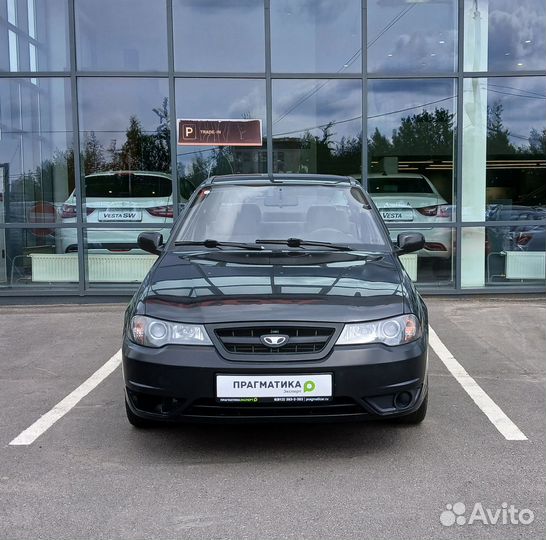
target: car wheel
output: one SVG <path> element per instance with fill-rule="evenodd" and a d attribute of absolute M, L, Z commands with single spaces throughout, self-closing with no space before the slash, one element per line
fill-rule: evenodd
<path fill-rule="evenodd" d="M 127 402 L 127 399 L 125 399 L 125 405 L 127 418 L 130 424 L 135 427 L 140 429 L 144 429 L 152 427 L 158 424 L 152 420 L 145 419 L 138 416 L 131 410 Z"/>
<path fill-rule="evenodd" d="M 425 419 L 427 411 L 428 399 L 428 391 L 422 403 L 419 408 L 415 411 L 409 414 L 395 419 L 396 423 L 411 424 L 419 424 Z"/>

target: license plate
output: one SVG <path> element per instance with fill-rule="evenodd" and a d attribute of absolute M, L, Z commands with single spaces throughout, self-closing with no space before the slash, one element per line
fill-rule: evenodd
<path fill-rule="evenodd" d="M 142 221 L 142 211 L 138 210 L 126 209 L 121 209 L 119 210 L 112 210 L 100 211 L 98 215 L 99 221 L 104 222 L 138 222 Z"/>
<path fill-rule="evenodd" d="M 402 209 L 400 210 L 381 210 L 381 215 L 384 221 L 413 221 L 413 209 Z"/>
<path fill-rule="evenodd" d="M 328 401 L 332 399 L 332 374 L 306 374 L 298 375 L 216 375 L 216 397 L 219 402 L 246 402 L 250 403 L 263 402 L 291 402 Z"/>

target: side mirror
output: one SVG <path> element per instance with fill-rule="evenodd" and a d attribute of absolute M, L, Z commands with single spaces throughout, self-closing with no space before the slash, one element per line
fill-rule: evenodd
<path fill-rule="evenodd" d="M 409 253 L 417 251 L 423 248 L 425 244 L 425 240 L 424 236 L 420 233 L 416 232 L 406 232 L 398 234 L 396 243 L 401 253 Z"/>
<path fill-rule="evenodd" d="M 139 234 L 137 243 L 140 249 L 156 255 L 160 254 L 163 248 L 163 237 L 161 233 L 155 232 L 143 232 Z"/>

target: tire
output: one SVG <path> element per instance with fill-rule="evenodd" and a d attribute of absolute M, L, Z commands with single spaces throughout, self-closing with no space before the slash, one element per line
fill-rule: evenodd
<path fill-rule="evenodd" d="M 130 424 L 136 428 L 140 429 L 144 429 L 153 427 L 158 424 L 152 420 L 145 419 L 138 416 L 131 410 L 127 402 L 127 399 L 125 399 L 125 405 L 127 418 Z"/>
<path fill-rule="evenodd" d="M 415 411 L 409 414 L 395 419 L 395 422 L 405 424 L 419 424 L 425 419 L 427 411 L 428 401 L 428 391 L 422 403 L 419 408 Z"/>

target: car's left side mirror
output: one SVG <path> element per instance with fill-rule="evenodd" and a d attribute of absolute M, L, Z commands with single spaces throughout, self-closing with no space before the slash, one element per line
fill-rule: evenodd
<path fill-rule="evenodd" d="M 162 251 L 164 246 L 163 237 L 161 233 L 155 232 L 141 232 L 138 237 L 138 246 L 143 250 L 153 254 L 159 255 Z"/>
<path fill-rule="evenodd" d="M 396 244 L 399 249 L 400 253 L 409 253 L 417 251 L 423 248 L 425 244 L 425 240 L 424 236 L 420 233 L 416 232 L 407 232 L 398 234 Z"/>

